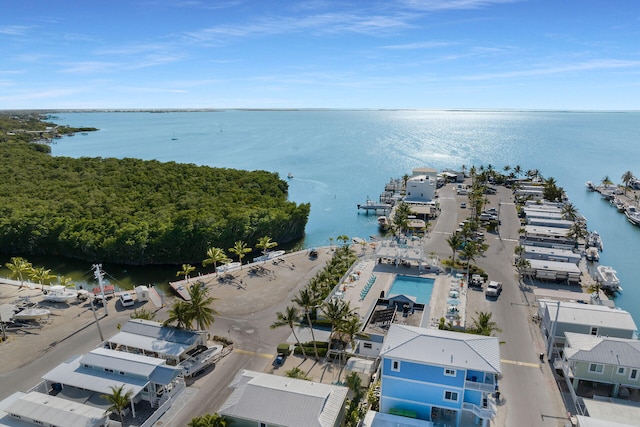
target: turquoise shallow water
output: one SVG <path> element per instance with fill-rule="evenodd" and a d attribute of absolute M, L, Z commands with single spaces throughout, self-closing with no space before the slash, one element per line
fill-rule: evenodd
<path fill-rule="evenodd" d="M 312 209 L 303 244 L 307 247 L 329 244 L 329 238 L 342 234 L 364 237 L 377 233 L 376 216 L 358 213 L 356 205 L 365 201 L 367 197 L 376 198 L 390 178 L 400 177 L 415 167 L 459 168 L 463 165 L 491 165 L 497 169 L 518 165 L 524 170 L 538 168 L 545 177 L 554 177 L 580 211 L 589 221 L 589 228 L 597 230 L 604 239 L 605 249 L 601 256 L 601 264 L 613 266 L 618 272 L 625 293 L 615 302 L 640 320 L 640 264 L 637 260 L 640 249 L 640 228 L 633 226 L 596 194 L 585 192 L 584 182 L 590 180 L 598 183 L 607 175 L 616 183 L 627 169 L 640 176 L 640 112 L 424 111 L 409 110 L 391 111 L 255 111 L 234 110 L 213 112 L 137 113 L 58 113 L 56 123 L 77 126 L 95 126 L 101 131 L 59 140 L 53 147 L 53 154 L 60 156 L 132 157 L 245 169 L 262 169 L 279 172 L 284 179 L 289 171 L 295 176 L 290 182 L 290 199 L 299 202 L 310 202 Z"/>

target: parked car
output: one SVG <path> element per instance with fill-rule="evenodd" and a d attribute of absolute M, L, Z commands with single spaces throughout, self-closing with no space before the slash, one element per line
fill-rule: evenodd
<path fill-rule="evenodd" d="M 274 366 L 278 367 L 283 365 L 286 357 L 284 354 L 281 353 L 277 355 L 274 361 Z"/>
<path fill-rule="evenodd" d="M 121 306 L 126 307 L 132 306 L 136 303 L 135 302 L 131 293 L 127 292 L 120 294 L 119 300 L 120 299 Z"/>
<path fill-rule="evenodd" d="M 466 202 L 461 202 L 460 207 L 462 208 L 466 208 Z"/>
<path fill-rule="evenodd" d="M 495 281 L 490 281 L 485 290 L 485 295 L 487 296 L 496 297 L 501 293 L 502 289 L 502 283 Z"/>

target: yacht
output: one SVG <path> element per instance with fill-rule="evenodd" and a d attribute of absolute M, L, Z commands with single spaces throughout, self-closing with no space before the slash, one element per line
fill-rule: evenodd
<path fill-rule="evenodd" d="M 599 265 L 596 270 L 596 281 L 600 283 L 603 289 L 614 292 L 618 292 L 622 291 L 622 287 L 620 286 L 620 282 L 617 276 L 617 272 L 612 267 Z"/>
<path fill-rule="evenodd" d="M 595 191 L 597 189 L 591 181 L 587 181 L 585 184 L 587 190 L 591 191 Z"/>

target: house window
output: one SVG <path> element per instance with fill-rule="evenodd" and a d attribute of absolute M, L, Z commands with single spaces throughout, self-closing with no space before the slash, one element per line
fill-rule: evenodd
<path fill-rule="evenodd" d="M 630 376 L 628 377 L 632 380 L 636 380 L 638 377 L 638 369 L 631 369 Z"/>
<path fill-rule="evenodd" d="M 444 396 L 444 400 L 457 402 L 458 400 L 458 393 L 453 391 L 445 391 Z"/>
<path fill-rule="evenodd" d="M 372 343 L 363 343 L 364 348 L 368 349 L 372 349 Z"/>
<path fill-rule="evenodd" d="M 617 372 L 618 375 L 624 375 L 626 370 L 626 368 L 624 367 L 618 367 Z"/>
<path fill-rule="evenodd" d="M 259 427 L 267 427 L 266 423 L 264 423 L 260 422 L 259 425 Z"/>
<path fill-rule="evenodd" d="M 598 327 L 591 327 L 591 335 L 597 336 L 598 334 Z"/>
<path fill-rule="evenodd" d="M 589 366 L 589 372 L 592 373 L 596 373 L 600 374 L 603 373 L 603 366 L 604 365 L 600 364 L 591 363 Z"/>
<path fill-rule="evenodd" d="M 400 370 L 400 361 L 394 360 L 392 362 L 391 370 L 394 371 L 399 372 Z"/>
<path fill-rule="evenodd" d="M 445 368 L 444 373 L 445 376 L 451 376 L 455 377 L 456 375 L 456 370 L 454 369 Z"/>

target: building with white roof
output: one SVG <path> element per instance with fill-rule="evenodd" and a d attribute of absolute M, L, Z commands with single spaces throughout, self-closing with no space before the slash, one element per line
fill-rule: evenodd
<path fill-rule="evenodd" d="M 553 336 L 553 350 L 564 347 L 565 339 L 565 333 L 570 332 L 589 335 L 614 337 L 631 339 L 637 331 L 637 327 L 630 313 L 624 310 L 600 305 L 573 302 L 557 301 L 544 299 L 538 301 L 538 315 L 541 320 L 540 324 L 541 332 L 547 343 L 548 349 L 550 337 Z"/>
<path fill-rule="evenodd" d="M 380 412 L 450 425 L 457 426 L 464 422 L 481 422 L 486 427 L 496 412 L 490 398 L 497 387 L 497 377 L 501 371 L 499 342 L 497 338 L 435 329 L 429 329 L 404 325 L 392 324 L 385 339 L 381 354 L 381 385 Z"/>
<path fill-rule="evenodd" d="M 97 348 L 85 355 L 73 357 L 49 371 L 42 377 L 44 381 L 44 390 L 59 389 L 62 396 L 67 396 L 78 401 L 100 400 L 102 395 L 112 393 L 112 387 L 124 386 L 124 392 L 131 391 L 131 410 L 135 417 L 135 403 L 143 400 L 148 402 L 152 408 L 158 407 L 184 388 L 184 382 L 181 376 L 182 368 L 167 365 L 165 360 L 104 348 Z"/>
<path fill-rule="evenodd" d="M 232 421 L 234 427 L 276 426 L 283 427 L 339 427 L 344 418 L 345 404 L 348 388 L 252 371 L 244 370 L 236 378 L 232 386 L 235 390 L 218 411 L 219 414 Z"/>
<path fill-rule="evenodd" d="M 188 352 L 195 349 L 199 346 L 206 346 L 206 333 L 168 327 L 158 322 L 140 319 L 131 319 L 121 327 L 120 331 L 106 341 L 110 348 L 165 359 L 171 364 L 176 364 L 188 357 Z"/>
<path fill-rule="evenodd" d="M 16 392 L 0 403 L 0 427 L 30 427 L 35 425 L 39 426 L 80 427 L 101 427 L 109 425 L 109 420 L 104 409 L 38 392 L 33 391 L 28 393 Z"/>
<path fill-rule="evenodd" d="M 427 175 L 418 175 L 407 179 L 404 202 L 421 202 L 425 203 L 429 202 L 435 198 L 435 192 L 437 183 L 435 178 Z"/>

